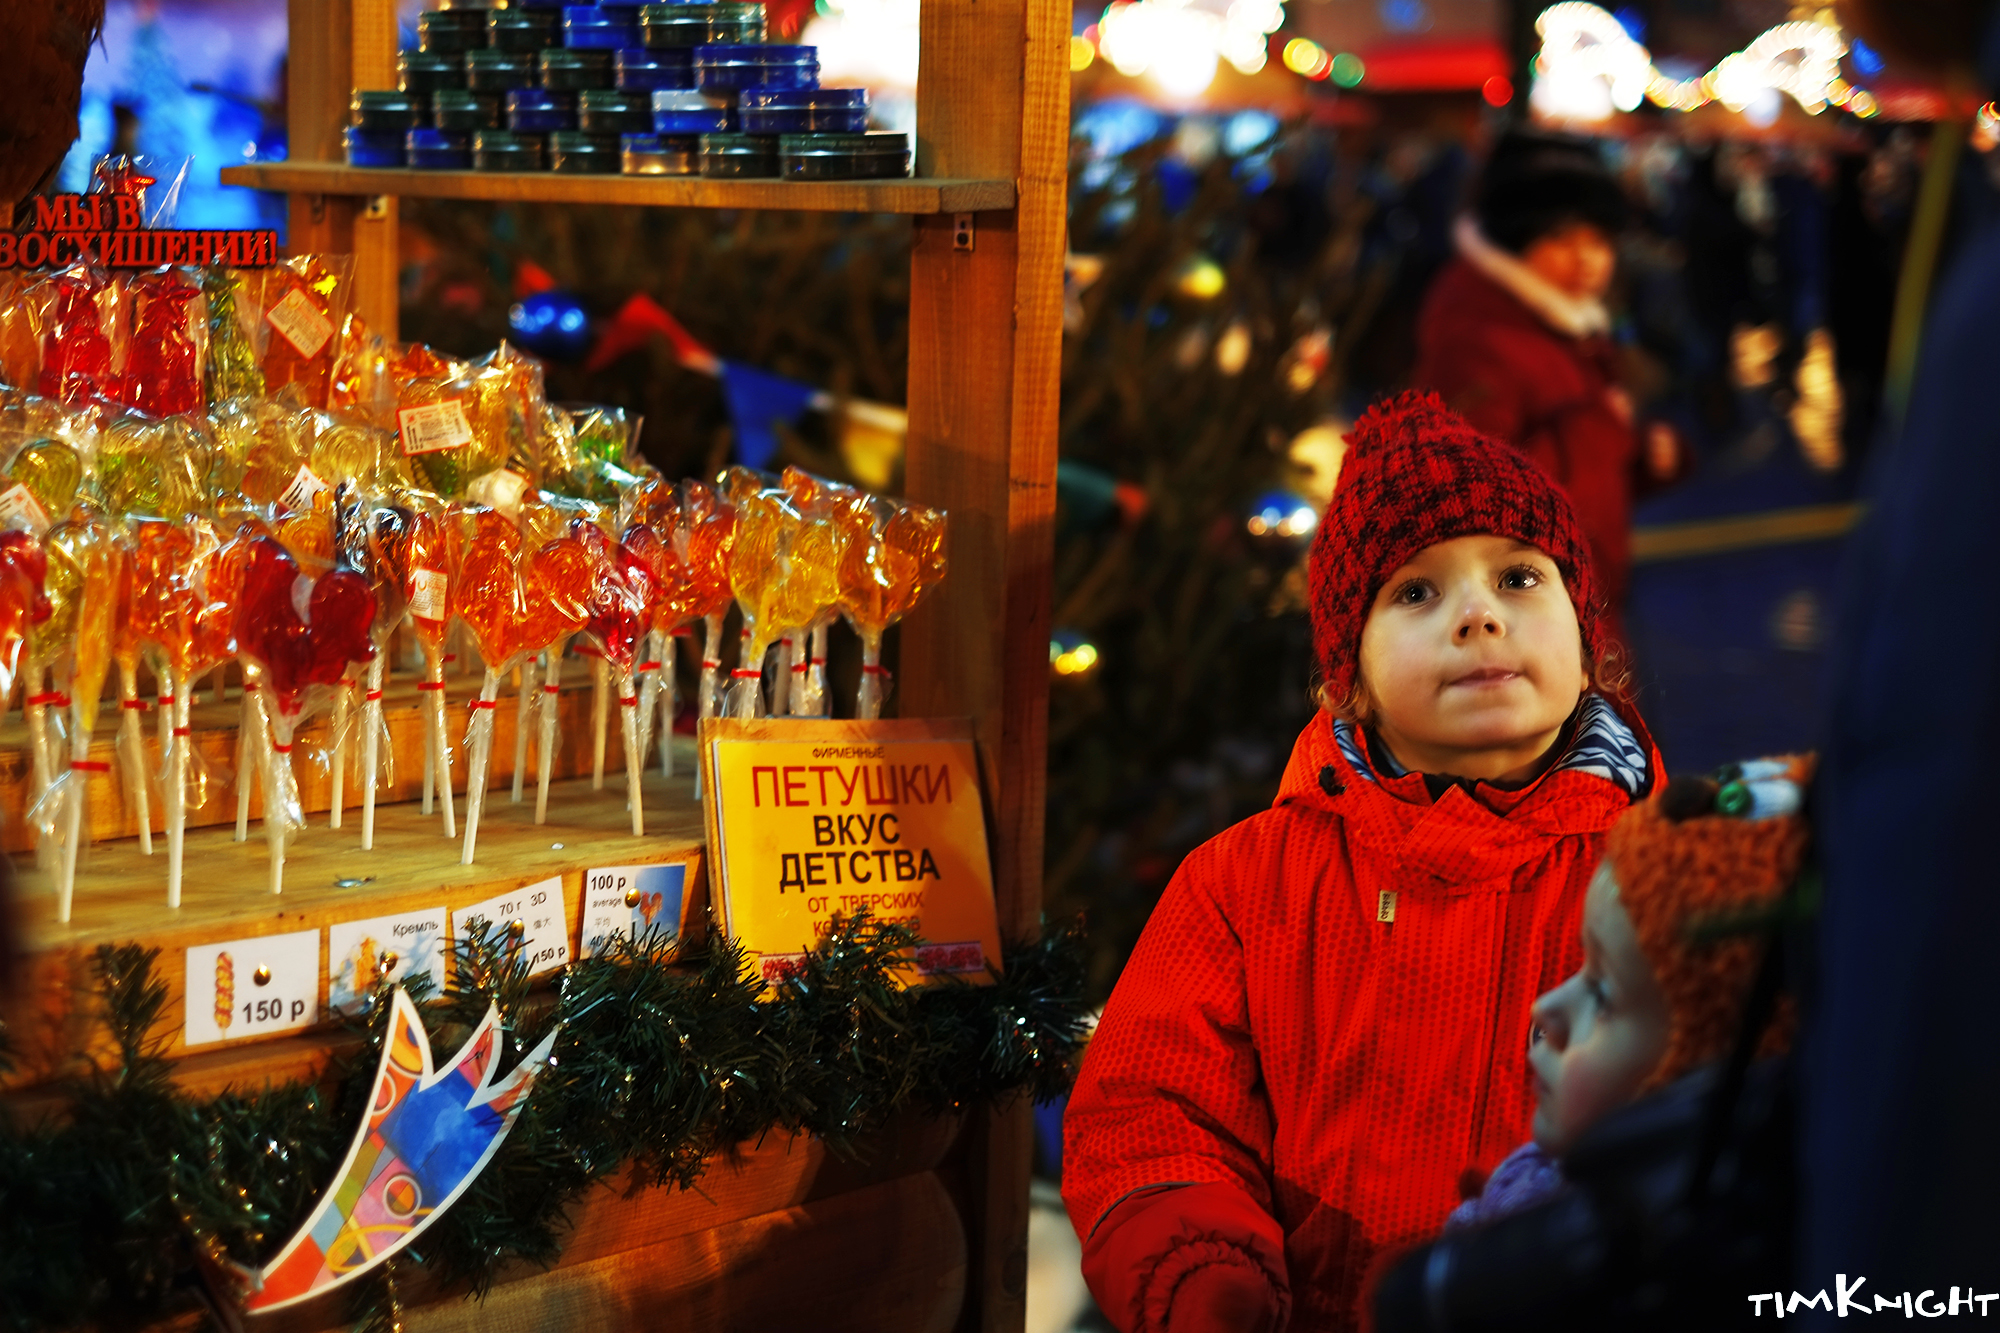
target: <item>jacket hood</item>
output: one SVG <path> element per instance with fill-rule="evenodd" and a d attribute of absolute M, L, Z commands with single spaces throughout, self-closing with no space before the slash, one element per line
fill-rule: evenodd
<path fill-rule="evenodd" d="M 1448 886 L 1502 877 L 1543 851 L 1551 839 L 1606 830 L 1624 810 L 1665 780 L 1661 758 L 1636 710 L 1619 711 L 1609 700 L 1592 692 L 1580 703 L 1564 753 L 1538 780 L 1516 790 L 1479 783 L 1453 785 L 1434 799 L 1422 773 L 1378 772 L 1359 730 L 1322 712 L 1314 717 L 1297 740 L 1274 805 L 1336 814 L 1349 826 L 1350 834 Z"/>

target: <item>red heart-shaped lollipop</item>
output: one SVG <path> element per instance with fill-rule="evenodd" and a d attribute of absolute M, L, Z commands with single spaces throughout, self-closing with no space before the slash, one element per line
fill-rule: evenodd
<path fill-rule="evenodd" d="M 366 579 L 351 570 L 335 570 L 314 581 L 303 578 L 289 553 L 273 538 L 253 538 L 235 629 L 239 650 L 262 666 L 282 714 L 295 717 L 303 707 L 305 689 L 312 684 L 334 685 L 344 677 L 349 663 L 371 661 L 375 650 L 368 633 L 377 607 Z"/>

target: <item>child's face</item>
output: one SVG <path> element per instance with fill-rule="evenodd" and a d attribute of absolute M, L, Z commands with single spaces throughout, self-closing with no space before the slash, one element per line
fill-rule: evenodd
<path fill-rule="evenodd" d="M 1531 1013 L 1535 1029 L 1528 1054 L 1539 1104 L 1532 1123 L 1535 1142 L 1557 1157 L 1568 1151 L 1580 1134 L 1606 1115 L 1630 1103 L 1665 1053 L 1670 1024 L 1668 1011 L 1623 905 L 1610 861 L 1603 862 L 1589 887 L 1583 921 L 1584 965 L 1578 973 L 1538 999 Z"/>
<path fill-rule="evenodd" d="M 1390 576 L 1374 601 L 1360 639 L 1360 669 L 1372 706 L 1371 723 L 1396 757 L 1411 769 L 1474 778 L 1505 779 L 1531 775 L 1588 686 L 1576 613 L 1552 558 L 1530 545 L 1505 537 L 1475 534 L 1428 546 Z"/>

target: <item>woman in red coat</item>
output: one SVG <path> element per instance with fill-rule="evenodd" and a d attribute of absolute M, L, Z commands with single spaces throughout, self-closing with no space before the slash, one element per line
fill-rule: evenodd
<path fill-rule="evenodd" d="M 1528 1013 L 1535 997 L 1576 970 L 1582 899 L 1609 827 L 1659 773 L 1644 727 L 1593 680 L 1603 641 L 1589 547 L 1563 494 L 1519 454 L 1472 431 L 1431 396 L 1410 395 L 1359 420 L 1311 561 L 1313 629 L 1329 705 L 1299 737 L 1275 806 L 1197 849 L 1181 866 L 1149 921 L 1092 1041 L 1065 1119 L 1064 1194 L 1097 1303 L 1123 1333 L 1268 1333 L 1356 1328 L 1365 1276 L 1382 1253 L 1427 1238 L 1529 1130 Z"/>
<path fill-rule="evenodd" d="M 1626 596 L 1630 563 L 1630 525 L 1638 450 L 1631 399 L 1618 384 L 1604 299 L 1615 268 L 1614 238 L 1624 224 L 1625 200 L 1588 145 L 1567 139 L 1519 134 L 1501 140 L 1481 181 L 1475 217 L 1461 218 L 1453 235 L 1458 256 L 1441 272 L 1424 300 L 1413 384 L 1436 391 L 1476 427 L 1524 452 L 1561 485 L 1578 511 L 1613 616 Z"/>

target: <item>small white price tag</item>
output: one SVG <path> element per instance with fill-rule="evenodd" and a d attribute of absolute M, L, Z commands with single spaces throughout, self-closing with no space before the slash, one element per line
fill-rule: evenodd
<path fill-rule="evenodd" d="M 445 572 L 424 568 L 412 570 L 410 604 L 411 612 L 417 619 L 438 622 L 445 621 L 448 598 L 449 579 Z"/>
<path fill-rule="evenodd" d="M 0 494 L 0 527 L 24 527 L 38 537 L 43 536 L 51 525 L 50 517 L 26 485 L 16 484 Z"/>
<path fill-rule="evenodd" d="M 440 906 L 426 911 L 343 922 L 328 927 L 328 989 L 330 1009 L 342 1013 L 362 1012 L 378 977 L 397 982 L 416 973 L 428 973 L 440 990 L 445 982 L 447 908 Z"/>
<path fill-rule="evenodd" d="M 458 448 L 473 442 L 473 435 L 461 401 L 454 399 L 399 410 L 397 416 L 402 448 L 406 455 Z"/>
<path fill-rule="evenodd" d="M 589 957 L 605 952 L 612 936 L 622 933 L 635 940 L 643 938 L 650 929 L 669 935 L 679 930 L 687 869 L 685 862 L 590 869 L 585 878 L 586 900 L 581 936 L 580 956 Z"/>
<path fill-rule="evenodd" d="M 280 503 L 289 509 L 303 513 L 311 510 L 317 496 L 328 489 L 327 484 L 319 479 L 307 466 L 302 464 L 284 493 L 280 496 Z"/>
<path fill-rule="evenodd" d="M 512 931 L 516 922 L 520 922 L 519 947 L 531 975 L 567 964 L 571 960 L 567 936 L 567 912 L 562 878 L 557 876 L 452 912 L 453 936 L 466 939 L 471 918 L 484 917 L 490 931 Z"/>
<path fill-rule="evenodd" d="M 311 930 L 189 947 L 185 952 L 185 1045 L 190 1046 L 293 1030 L 310 1025 L 319 1019 L 320 931 Z"/>
<path fill-rule="evenodd" d="M 294 287 L 286 296 L 271 308 L 267 315 L 268 322 L 297 352 L 300 357 L 310 359 L 317 355 L 334 333 L 334 324 L 302 290 Z"/>

